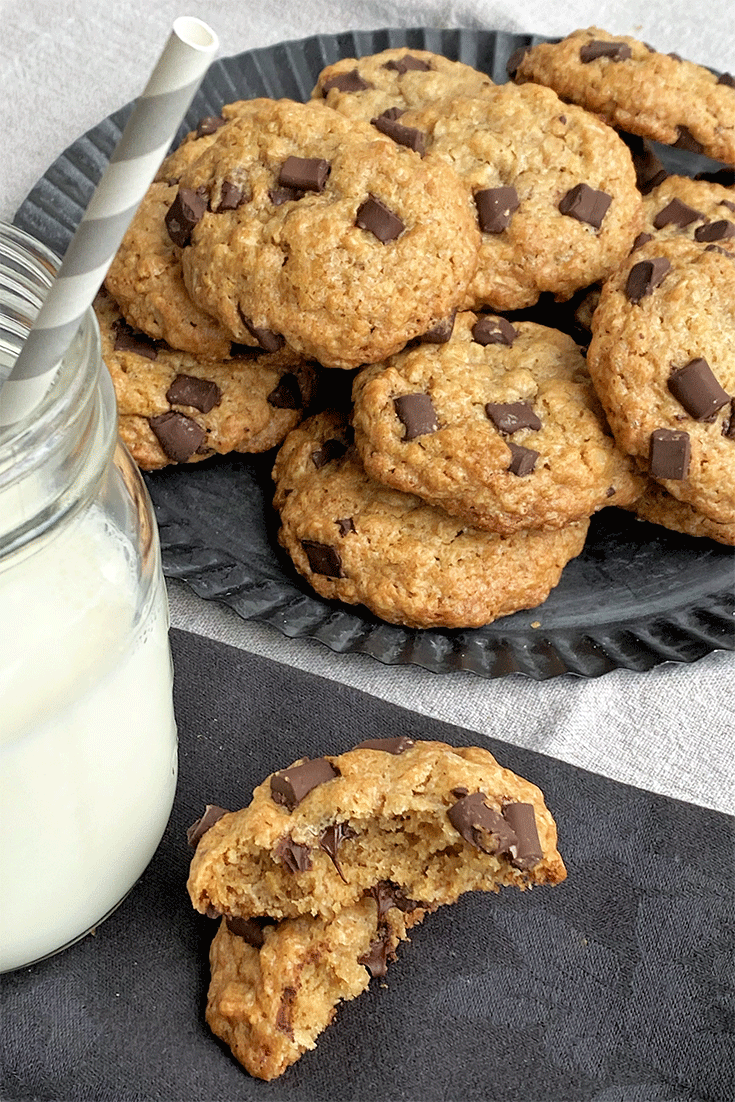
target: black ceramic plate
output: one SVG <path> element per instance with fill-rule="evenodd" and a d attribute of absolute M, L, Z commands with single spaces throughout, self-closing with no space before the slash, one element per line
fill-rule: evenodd
<path fill-rule="evenodd" d="M 269 623 L 288 636 L 316 638 L 336 652 L 364 652 L 385 663 L 414 663 L 438 673 L 463 669 L 491 679 L 518 671 L 539 680 L 566 673 L 594 677 L 618 667 L 644 671 L 666 661 L 691 662 L 716 649 L 733 649 L 733 552 L 717 543 L 682 536 L 636 520 L 618 509 L 606 509 L 593 519 L 584 552 L 568 565 L 557 588 L 542 606 L 501 619 L 485 628 L 465 631 L 409 630 L 383 623 L 363 609 L 325 601 L 314 595 L 279 549 L 270 501 L 272 455 L 257 457 L 233 456 L 145 475 L 160 525 L 165 574 L 186 581 L 198 595 L 226 603 L 244 618 Z M 478 31 L 414 28 L 345 33 L 286 43 L 215 61 L 180 130 L 180 138 L 203 116 L 218 113 L 224 103 L 256 96 L 308 99 L 320 69 L 341 57 L 368 55 L 396 45 L 427 49 L 486 71 L 497 83 L 506 80 L 506 61 L 517 47 L 543 40 L 537 36 Z M 62 256 L 131 112 L 129 104 L 81 137 L 52 164 L 18 211 L 15 221 Z M 656 150 L 671 171 L 692 172 L 711 167 L 681 151 Z"/>

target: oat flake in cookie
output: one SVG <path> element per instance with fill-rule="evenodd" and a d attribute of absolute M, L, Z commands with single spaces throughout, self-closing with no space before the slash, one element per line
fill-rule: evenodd
<path fill-rule="evenodd" d="M 717 524 L 730 525 L 735 519 L 735 258 L 725 242 L 704 244 L 683 236 L 651 240 L 636 250 L 603 288 L 600 303 L 592 318 L 593 337 L 588 352 L 589 370 L 619 445 L 637 458 L 638 464 L 671 494 Z"/>
<path fill-rule="evenodd" d="M 643 487 L 631 461 L 613 441 L 578 346 L 567 334 L 530 322 L 511 322 L 503 318 L 464 312 L 457 315 L 451 339 L 442 345 L 422 344 L 398 354 L 385 363 L 364 368 L 353 382 L 355 444 L 367 472 L 380 482 L 415 495 L 476 527 L 505 534 L 532 528 L 559 528 L 588 516 L 606 505 L 631 503 Z"/>
<path fill-rule="evenodd" d="M 557 43 L 542 43 L 528 50 L 514 67 L 515 80 L 530 81 L 553 88 L 563 99 L 580 105 L 604 118 L 617 129 L 708 156 L 728 164 L 735 164 L 735 86 L 726 73 L 720 78 L 704 67 L 681 59 L 677 55 L 660 53 L 647 44 L 625 35 L 615 35 L 596 27 L 576 31 Z"/>
<path fill-rule="evenodd" d="M 276 482 L 275 505 L 281 515 L 279 539 L 290 555 L 297 570 L 321 596 L 351 604 L 363 604 L 383 620 L 412 627 L 476 627 L 516 611 L 541 604 L 558 581 L 567 562 L 581 552 L 588 527 L 587 518 L 550 531 L 524 530 L 505 537 L 475 528 L 416 497 L 379 484 L 364 471 L 353 446 L 348 446 L 346 424 L 340 415 L 328 413 L 312 418 L 288 435 L 277 456 L 273 474 Z"/>
<path fill-rule="evenodd" d="M 169 348 L 164 342 L 155 341 L 126 324 L 110 295 L 101 292 L 94 305 L 100 326 L 103 359 L 112 377 L 118 406 L 120 435 L 140 468 L 149 470 L 175 463 L 191 463 L 229 452 L 262 452 L 276 446 L 303 416 L 315 389 L 316 369 L 288 349 L 272 355 L 243 350 L 241 357 L 223 361 L 209 360 Z"/>
<path fill-rule="evenodd" d="M 301 104 L 281 99 L 231 121 L 214 144 L 182 175 L 179 187 L 188 194 L 207 193 L 207 209 L 193 229 L 181 259 L 190 296 L 204 310 L 213 314 L 237 342 L 268 347 L 283 343 L 329 367 L 352 368 L 392 353 L 448 316 L 464 294 L 477 264 L 479 235 L 469 195 L 449 166 L 425 159 L 364 123 L 349 120 L 319 103 Z"/>
<path fill-rule="evenodd" d="M 552 292 L 557 299 L 568 299 L 575 291 L 609 275 L 626 255 L 640 227 L 641 202 L 630 152 L 611 128 L 581 108 L 563 103 L 549 88 L 506 84 L 488 89 L 481 98 L 463 98 L 404 113 L 399 122 L 420 131 L 425 137 L 426 161 L 443 160 L 457 172 L 470 194 L 481 235 L 480 255 L 476 274 L 464 303 L 471 308 L 485 306 L 497 310 L 513 310 L 534 304 L 542 292 Z"/>

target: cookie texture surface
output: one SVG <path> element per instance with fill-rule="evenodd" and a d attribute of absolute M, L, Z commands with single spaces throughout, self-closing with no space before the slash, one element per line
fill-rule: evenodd
<path fill-rule="evenodd" d="M 630 36 L 616 35 L 595 26 L 574 32 L 557 43 L 541 43 L 529 49 L 515 67 L 515 79 L 520 82 L 531 81 L 553 88 L 561 98 L 599 114 L 616 128 L 657 141 L 701 153 L 728 164 L 735 164 L 735 88 L 705 68 L 671 54 L 664 54 Z"/>
<path fill-rule="evenodd" d="M 249 807 L 223 815 L 199 840 L 190 868 L 188 890 L 194 908 L 204 913 L 246 918 L 262 916 L 278 919 L 309 915 L 330 919 L 387 880 L 400 895 L 425 910 L 455 901 L 466 890 L 496 891 L 502 886 L 527 887 L 561 882 L 567 874 L 556 844 L 556 826 L 538 787 L 500 766 L 487 750 L 475 747 L 455 748 L 440 742 L 418 742 L 400 737 L 377 746 L 368 744 L 342 753 L 296 763 L 271 775 L 255 789 Z"/>
<path fill-rule="evenodd" d="M 199 196 L 203 210 L 183 248 L 182 267 L 189 294 L 201 308 L 216 317 L 235 341 L 269 348 L 282 342 L 328 367 L 350 368 L 385 357 L 435 325 L 455 307 L 464 294 L 477 264 L 479 233 L 467 191 L 449 166 L 427 160 L 358 120 L 350 120 L 320 104 L 280 100 L 231 121 L 216 142 L 182 175 L 179 194 Z"/>
<path fill-rule="evenodd" d="M 311 97 L 351 118 L 373 121 L 388 112 L 404 111 L 409 108 L 422 107 L 441 100 L 482 94 L 494 85 L 489 76 L 468 65 L 425 50 L 415 50 L 402 47 L 387 49 L 377 54 L 355 58 L 344 58 L 326 67 L 320 73 Z"/>
<path fill-rule="evenodd" d="M 210 948 L 210 977 L 205 1018 L 213 1033 L 225 1042 L 250 1075 L 266 1080 L 277 1078 L 306 1051 L 314 1048 L 319 1035 L 333 1019 L 341 1002 L 351 1000 L 366 990 L 372 977 L 385 975 L 388 962 L 395 958 L 397 945 L 407 937 L 407 929 L 421 920 L 425 912 L 399 899 L 387 883 L 330 919 L 304 916 L 261 924 L 222 920 Z"/>
<path fill-rule="evenodd" d="M 184 284 L 181 267 L 181 249 L 173 243 L 166 228 L 165 219 L 177 195 L 177 187 L 161 181 L 152 183 L 138 208 L 105 277 L 105 285 L 129 323 L 152 338 L 165 341 L 173 348 L 214 359 L 225 359 L 230 353 L 232 336 L 209 314 L 193 303 Z"/>
<path fill-rule="evenodd" d="M 701 538 L 708 538 L 728 546 L 735 546 L 735 520 L 730 523 L 718 523 L 705 516 L 692 506 L 673 497 L 659 483 L 649 480 L 646 490 L 630 509 L 640 520 L 645 520 L 676 532 Z"/>
<path fill-rule="evenodd" d="M 241 358 L 222 361 L 208 360 L 170 348 L 163 342 L 154 341 L 127 325 L 111 297 L 103 291 L 96 299 L 95 310 L 100 326 L 103 359 L 111 375 L 116 394 L 120 434 L 138 465 L 149 470 L 175 463 L 190 463 L 228 452 L 263 452 L 275 447 L 300 422 L 316 388 L 317 370 L 288 349 L 271 355 L 243 349 Z"/>
<path fill-rule="evenodd" d="M 276 482 L 275 505 L 281 516 L 280 538 L 298 571 L 321 596 L 351 604 L 362 603 L 382 619 L 412 627 L 470 627 L 488 623 L 504 615 L 542 603 L 559 580 L 564 566 L 583 549 L 588 519 L 551 531 L 526 530 L 505 537 L 473 527 L 416 497 L 378 483 L 366 473 L 355 452 L 343 417 L 327 412 L 311 418 L 288 436 L 275 458 L 274 477 Z"/>
<path fill-rule="evenodd" d="M 386 364 L 367 367 L 357 375 L 353 386 L 355 443 L 367 472 L 379 481 L 419 497 L 476 526 L 507 535 L 528 528 L 558 528 L 587 517 L 605 505 L 630 503 L 641 492 L 641 483 L 630 460 L 613 441 L 580 350 L 570 336 L 532 322 L 510 323 L 507 319 L 465 312 L 457 315 L 451 339 L 442 345 L 423 344 L 392 357 Z"/>
<path fill-rule="evenodd" d="M 705 246 L 714 244 L 735 253 L 735 190 L 712 182 L 671 174 L 648 193 L 643 199 L 644 215 L 639 246 L 652 239 L 686 238 Z"/>
<path fill-rule="evenodd" d="M 677 499 L 688 504 L 718 524 L 730 524 L 735 518 L 735 381 L 735 255 L 720 244 L 709 244 L 673 237 L 666 240 L 654 239 L 640 247 L 603 287 L 600 302 L 592 318 L 593 335 L 588 354 L 589 369 L 619 446 L 637 458 L 640 466 Z"/>
<path fill-rule="evenodd" d="M 488 89 L 482 97 L 464 98 L 406 112 L 399 121 L 424 135 L 427 160 L 441 159 L 459 175 L 471 195 L 481 239 L 477 271 L 463 304 L 470 307 L 487 306 L 497 310 L 513 310 L 534 304 L 542 292 L 551 292 L 559 299 L 569 298 L 574 291 L 608 275 L 626 255 L 640 227 L 641 205 L 630 150 L 611 128 L 583 109 L 563 103 L 553 91 L 538 86 L 505 84 Z"/>

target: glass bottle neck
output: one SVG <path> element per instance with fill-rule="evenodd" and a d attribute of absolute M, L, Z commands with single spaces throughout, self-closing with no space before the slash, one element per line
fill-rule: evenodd
<path fill-rule="evenodd" d="M 86 315 L 45 397 L 27 420 L 0 430 L 0 557 L 10 553 L 59 524 L 90 499 L 110 461 L 116 438 L 116 413 L 114 393 L 108 373 L 102 367 L 99 330 L 91 309 Z M 59 262 L 46 248 L 15 227 L 2 225 L 0 229 L 0 379 L 7 374 L 35 317 Z"/>

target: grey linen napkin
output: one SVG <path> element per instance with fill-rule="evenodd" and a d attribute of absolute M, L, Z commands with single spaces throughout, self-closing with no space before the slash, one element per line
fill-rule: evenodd
<path fill-rule="evenodd" d="M 569 880 L 555 888 L 471 895 L 429 917 L 398 950 L 398 961 L 358 999 L 342 1007 L 313 1050 L 271 1084 L 250 1078 L 208 1031 L 203 1016 L 208 979 L 207 950 L 215 924 L 192 911 L 185 889 L 189 858 L 185 831 L 208 803 L 242 807 L 261 778 L 301 756 L 341 752 L 365 737 L 409 736 L 464 745 L 477 743 L 477 734 L 403 710 L 355 690 L 184 632 L 173 631 L 175 693 L 180 735 L 180 781 L 171 821 L 150 867 L 117 912 L 81 943 L 45 962 L 3 977 L 0 1097 L 11 1102 L 208 1102 L 239 1099 L 310 1102 L 363 1102 L 367 1099 L 444 1102 L 724 1102 L 735 1097 L 732 970 L 733 820 L 722 814 L 620 784 L 537 753 L 489 739 L 484 742 L 503 764 L 540 785 L 557 820 Z M 15 899 L 19 922 L 34 921 Z"/>

